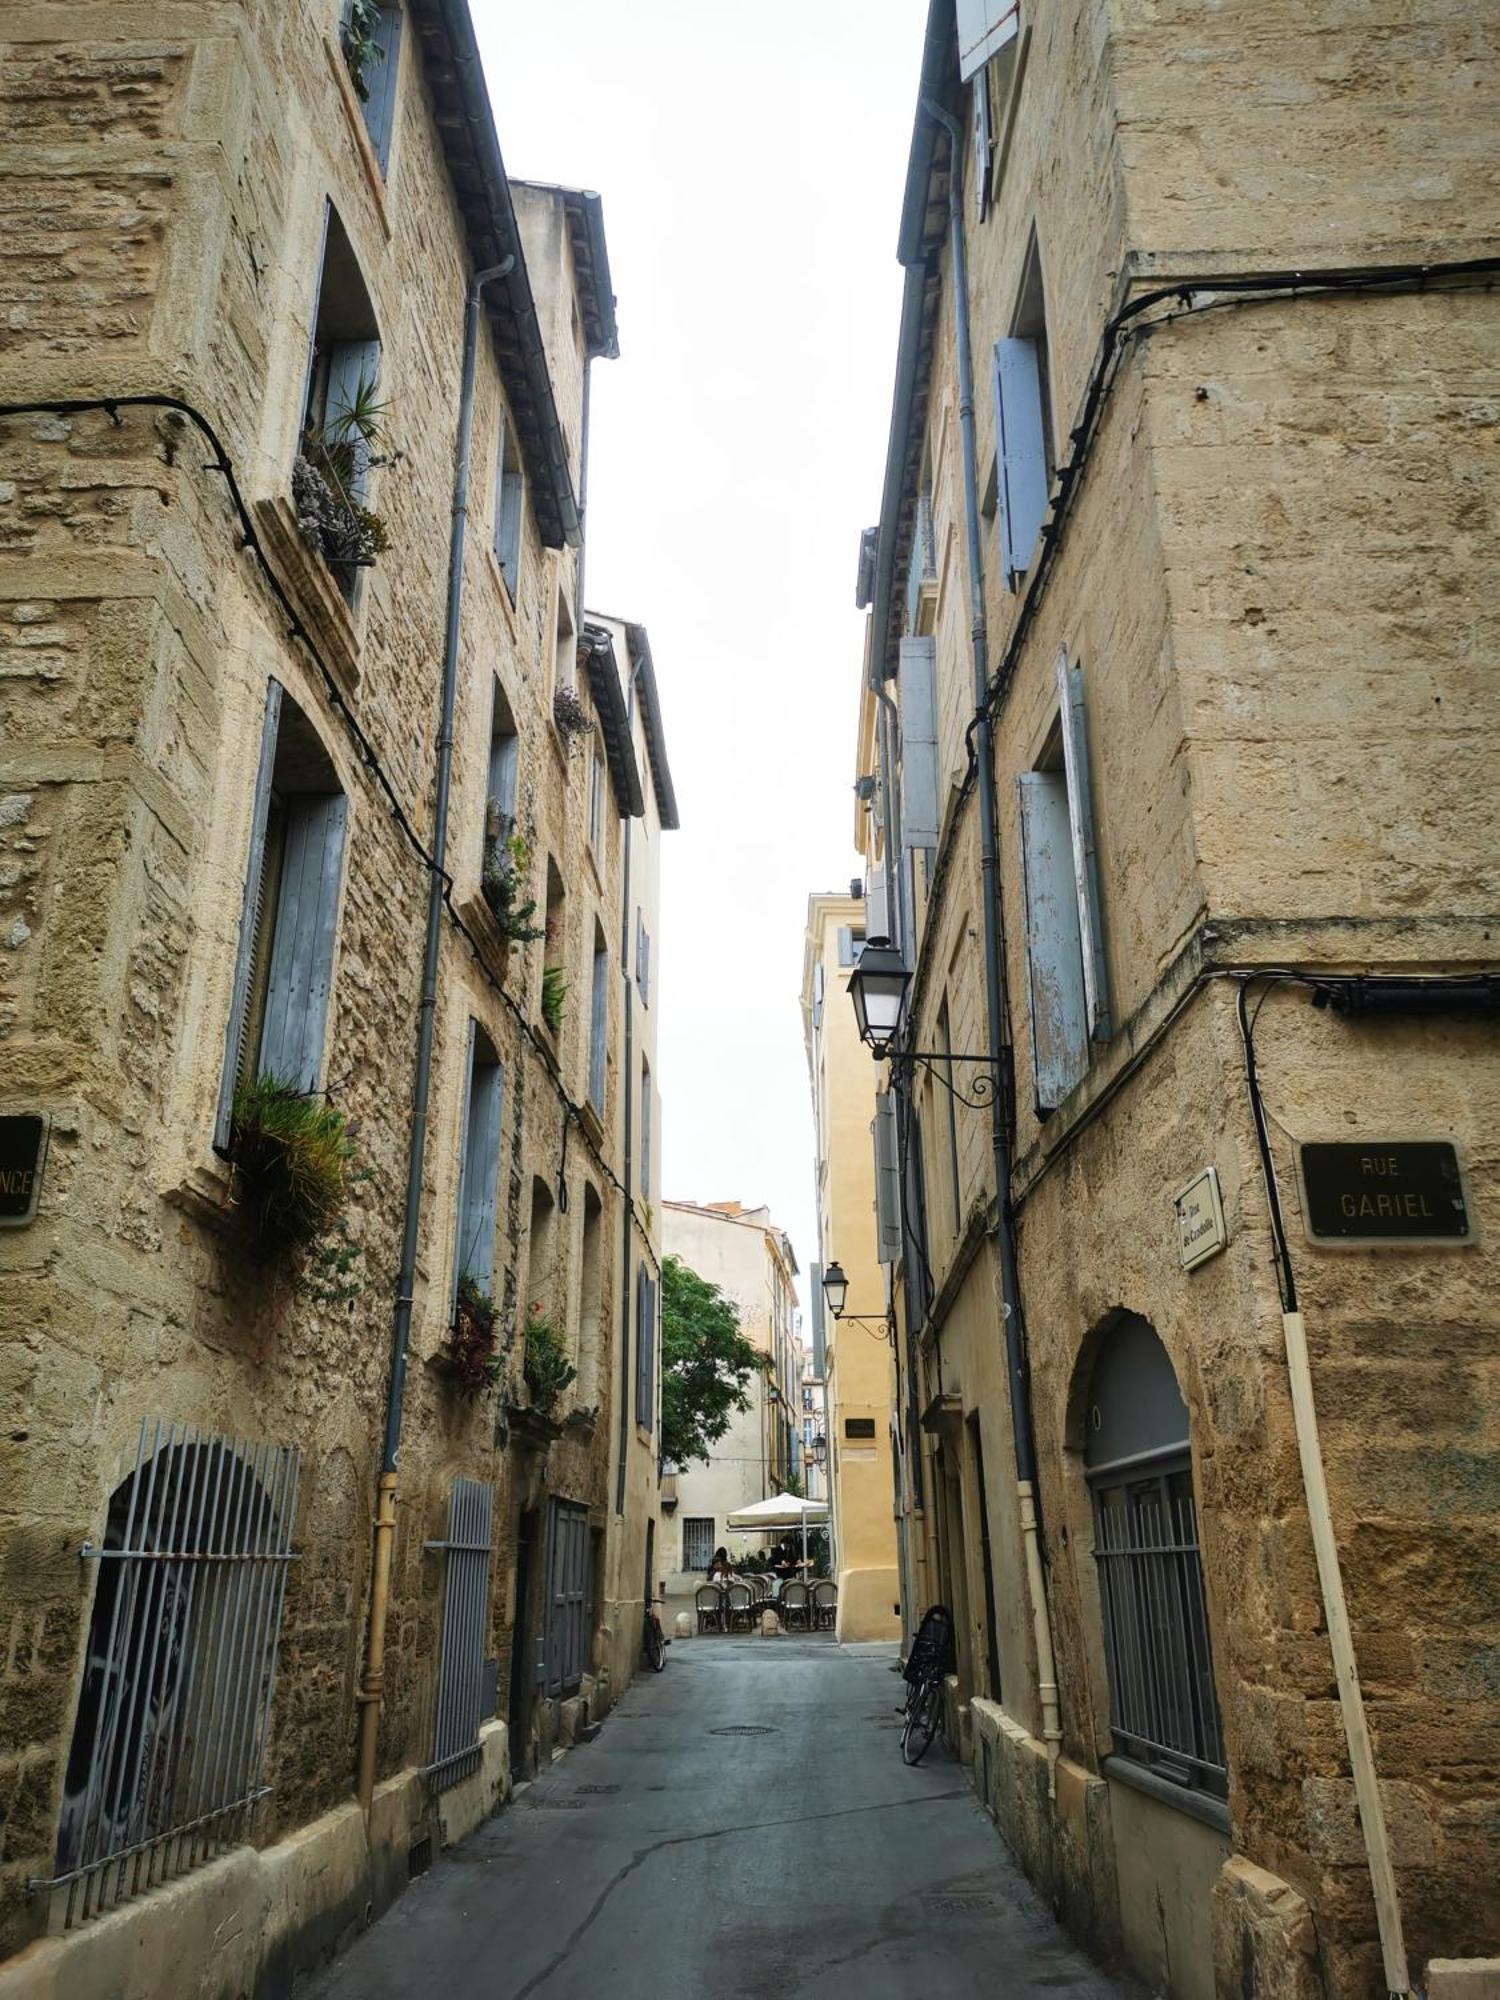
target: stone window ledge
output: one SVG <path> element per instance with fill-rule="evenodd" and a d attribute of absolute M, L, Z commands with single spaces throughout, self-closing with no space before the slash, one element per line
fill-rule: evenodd
<path fill-rule="evenodd" d="M 585 1099 L 580 1106 L 580 1119 L 584 1130 L 602 1151 L 605 1141 L 605 1136 L 601 1113 L 591 1100 Z"/>
<path fill-rule="evenodd" d="M 251 514 L 262 541 L 273 557 L 278 578 L 287 591 L 312 642 L 343 693 L 351 700 L 360 684 L 359 647 L 352 612 L 338 590 L 322 557 L 309 547 L 298 532 L 295 513 L 288 497 L 280 496 L 251 502 Z"/>
<path fill-rule="evenodd" d="M 1102 1768 L 1104 1775 L 1189 1816 L 1193 1817 L 1227 1835 L 1230 1831 L 1230 1817 L 1226 1802 L 1204 1792 L 1185 1787 L 1163 1777 L 1131 1758 L 1113 1754 L 1103 1758 Z"/>
<path fill-rule="evenodd" d="M 503 932 L 483 896 L 477 889 L 464 896 L 453 895 L 453 908 L 460 919 L 481 945 L 486 967 L 503 987 L 508 985 L 511 959 L 516 946 Z"/>
<path fill-rule="evenodd" d="M 179 1178 L 161 1189 L 162 1198 L 199 1221 L 220 1230 L 229 1228 L 238 1214 L 238 1205 L 234 1198 L 232 1166 L 215 1155 L 211 1154 L 187 1166 Z"/>

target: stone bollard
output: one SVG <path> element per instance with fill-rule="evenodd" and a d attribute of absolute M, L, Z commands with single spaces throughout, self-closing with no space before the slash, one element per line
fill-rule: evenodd
<path fill-rule="evenodd" d="M 762 1638 L 772 1638 L 781 1636 L 781 1626 L 774 1610 L 768 1608 L 761 1613 L 760 1629 Z"/>
<path fill-rule="evenodd" d="M 692 1617 L 686 1612 L 680 1612 L 676 1614 L 674 1627 L 676 1640 L 684 1640 L 692 1637 Z"/>

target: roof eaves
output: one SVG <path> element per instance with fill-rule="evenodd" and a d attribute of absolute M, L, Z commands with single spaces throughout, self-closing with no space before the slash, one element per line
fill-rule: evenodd
<path fill-rule="evenodd" d="M 659 696 L 648 637 L 644 626 L 627 622 L 626 630 L 632 654 L 639 669 L 643 717 L 649 761 L 660 823 L 664 830 L 679 830 L 680 819 L 666 751 Z"/>
<path fill-rule="evenodd" d="M 632 745 L 629 720 L 611 635 L 606 628 L 585 624 L 584 631 L 587 676 L 604 739 L 607 762 L 616 803 L 623 817 L 640 817 L 645 809 L 643 788 Z"/>
<path fill-rule="evenodd" d="M 558 196 L 563 204 L 577 276 L 588 359 L 619 357 L 618 328 L 600 194 L 552 183 L 519 179 L 515 184 Z"/>

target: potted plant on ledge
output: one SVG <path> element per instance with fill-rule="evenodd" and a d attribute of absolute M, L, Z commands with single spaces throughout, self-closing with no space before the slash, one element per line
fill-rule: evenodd
<path fill-rule="evenodd" d="M 567 980 L 560 967 L 555 965 L 544 966 L 542 983 L 541 1010 L 544 1020 L 555 1037 L 560 1031 L 567 991 Z"/>
<path fill-rule="evenodd" d="M 499 1350 L 499 1309 L 495 1300 L 467 1271 L 459 1279 L 446 1357 L 450 1371 L 460 1390 L 472 1397 L 499 1383 L 503 1366 Z"/>
<path fill-rule="evenodd" d="M 533 1409 L 549 1417 L 564 1390 L 576 1379 L 576 1371 L 569 1361 L 565 1343 L 557 1328 L 544 1312 L 539 1302 L 534 1302 L 528 1312 L 525 1333 L 524 1374 Z"/>
<path fill-rule="evenodd" d="M 385 523 L 362 503 L 367 472 L 388 461 L 384 423 L 387 406 L 376 400 L 374 380 L 362 376 L 346 405 L 321 424 L 309 422 L 292 472 L 292 492 L 298 531 L 304 542 L 322 554 L 346 598 L 352 594 L 355 571 L 370 566 L 390 545 Z"/>
<path fill-rule="evenodd" d="M 528 942 L 542 937 L 545 929 L 530 922 L 536 910 L 536 899 L 523 896 L 530 860 L 529 847 L 513 821 L 492 798 L 487 807 L 485 845 L 481 876 L 481 895 L 505 938 L 512 944 Z"/>

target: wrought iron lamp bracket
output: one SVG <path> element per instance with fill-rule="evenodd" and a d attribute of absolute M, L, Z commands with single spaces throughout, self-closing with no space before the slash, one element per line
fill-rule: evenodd
<path fill-rule="evenodd" d="M 1000 1088 L 1001 1066 L 994 1056 L 904 1049 L 888 1047 L 875 1053 L 883 1055 L 898 1078 L 908 1077 L 918 1068 L 932 1076 L 956 1101 L 971 1109 L 984 1109 L 995 1101 Z M 953 1079 L 952 1070 L 959 1065 L 975 1071 L 965 1091 Z"/>

